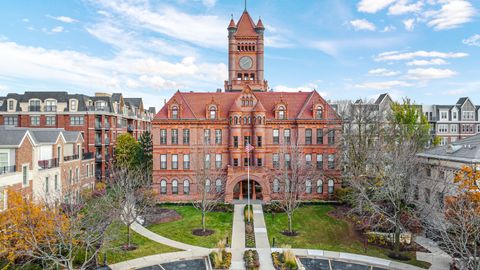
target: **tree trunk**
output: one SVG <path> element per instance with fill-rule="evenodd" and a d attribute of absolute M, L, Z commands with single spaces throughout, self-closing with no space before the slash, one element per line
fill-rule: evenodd
<path fill-rule="evenodd" d="M 397 257 L 400 256 L 400 229 L 398 225 L 396 225 L 395 232 L 395 241 L 394 239 L 395 251 L 394 249 L 395 254 Z"/>
<path fill-rule="evenodd" d="M 288 229 L 289 233 L 293 233 L 292 223 L 292 219 L 293 219 L 292 215 L 290 213 L 286 216 L 288 216 Z"/>
<path fill-rule="evenodd" d="M 202 211 L 202 229 L 204 233 L 206 230 L 206 222 L 205 215 L 205 211 Z"/>
<path fill-rule="evenodd" d="M 127 248 L 130 248 L 131 244 L 131 235 L 130 228 L 130 224 L 127 224 Z"/>

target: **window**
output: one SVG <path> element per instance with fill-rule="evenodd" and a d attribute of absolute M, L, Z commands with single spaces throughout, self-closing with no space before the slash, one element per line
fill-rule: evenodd
<path fill-rule="evenodd" d="M 22 174 L 23 182 L 22 180 L 23 186 L 28 186 L 28 166 L 22 166 Z"/>
<path fill-rule="evenodd" d="M 70 125 L 73 126 L 80 126 L 84 125 L 84 117 L 82 116 L 70 116 Z"/>
<path fill-rule="evenodd" d="M 219 179 L 217 179 L 216 182 L 216 191 L 217 193 L 221 193 L 222 191 L 222 181 Z"/>
<path fill-rule="evenodd" d="M 452 118 L 455 120 L 457 120 L 457 112 L 452 112 Z"/>
<path fill-rule="evenodd" d="M 69 171 L 69 184 L 72 185 L 73 179 L 73 172 L 71 168 Z"/>
<path fill-rule="evenodd" d="M 257 166 L 262 167 L 263 165 L 263 163 L 261 162 L 263 162 L 262 159 L 263 158 L 257 158 Z"/>
<path fill-rule="evenodd" d="M 285 129 L 284 132 L 284 143 L 286 144 L 290 144 L 291 138 L 291 133 L 290 129 Z"/>
<path fill-rule="evenodd" d="M 274 179 L 273 184 L 273 191 L 274 193 L 278 193 L 280 190 L 280 186 L 279 181 L 278 179 Z"/>
<path fill-rule="evenodd" d="M 248 164 L 249 158 L 244 158 L 244 165 L 245 167 L 249 165 Z"/>
<path fill-rule="evenodd" d="M 54 126 L 56 123 L 56 117 L 54 116 L 46 116 L 46 125 L 50 126 Z"/>
<path fill-rule="evenodd" d="M 426 168 L 426 174 L 429 178 L 430 176 L 431 178 L 432 174 L 431 168 Z"/>
<path fill-rule="evenodd" d="M 442 192 L 437 192 L 437 198 L 439 206 L 443 209 L 444 207 L 444 193 Z"/>
<path fill-rule="evenodd" d="M 18 126 L 18 117 L 16 116 L 5 116 L 4 119 L 4 125 L 9 126 Z"/>
<path fill-rule="evenodd" d="M 441 133 L 448 133 L 448 124 L 439 124 L 438 127 L 438 132 Z"/>
<path fill-rule="evenodd" d="M 328 179 L 328 194 L 331 195 L 334 193 L 334 180 L 330 179 L 329 181 Z"/>
<path fill-rule="evenodd" d="M 45 105 L 45 111 L 50 112 L 55 112 L 57 110 L 56 107 L 56 101 L 52 100 L 47 100 L 45 101 L 46 105 L 45 103 L 46 107 Z"/>
<path fill-rule="evenodd" d="M 328 157 L 328 169 L 332 170 L 335 169 L 335 156 L 333 154 L 329 154 Z"/>
<path fill-rule="evenodd" d="M 172 129 L 171 132 L 171 142 L 173 145 L 177 145 L 178 143 L 178 129 Z"/>
<path fill-rule="evenodd" d="M 315 118 L 318 119 L 323 119 L 323 108 L 320 106 L 318 106 L 316 110 Z"/>
<path fill-rule="evenodd" d="M 306 129 L 305 132 L 305 144 L 310 145 L 312 144 L 312 129 Z"/>
<path fill-rule="evenodd" d="M 165 170 L 167 169 L 167 156 L 166 154 L 162 154 L 160 157 L 160 162 L 161 164 L 160 169 Z"/>
<path fill-rule="evenodd" d="M 308 194 L 311 194 L 312 192 L 312 184 L 311 180 L 306 180 L 305 188 L 305 192 Z"/>
<path fill-rule="evenodd" d="M 177 180 L 173 180 L 172 183 L 172 194 L 178 194 L 178 182 Z"/>
<path fill-rule="evenodd" d="M 205 192 L 209 193 L 211 190 L 211 181 L 208 179 L 206 179 L 205 184 Z"/>
<path fill-rule="evenodd" d="M 286 116 L 285 107 L 281 106 L 279 107 L 278 108 L 278 119 L 282 120 L 286 119 Z"/>
<path fill-rule="evenodd" d="M 162 180 L 160 184 L 160 193 L 163 194 L 167 194 L 167 182 L 164 180 Z"/>
<path fill-rule="evenodd" d="M 210 145 L 210 129 L 205 129 L 204 132 L 204 144 L 206 145 Z"/>
<path fill-rule="evenodd" d="M 475 115 L 474 111 L 463 111 L 462 114 L 462 120 L 465 121 L 471 120 L 475 120 Z"/>
<path fill-rule="evenodd" d="M 318 180 L 317 183 L 317 193 L 322 194 L 323 192 L 323 182 L 322 180 Z"/>
<path fill-rule="evenodd" d="M 285 167 L 289 169 L 291 166 L 291 159 L 290 154 L 285 154 L 284 159 L 285 157 Z"/>
<path fill-rule="evenodd" d="M 317 144 L 323 144 L 323 129 L 317 129 Z"/>
<path fill-rule="evenodd" d="M 211 106 L 209 112 L 209 116 L 211 120 L 217 119 L 217 113 L 216 108 L 215 106 Z"/>
<path fill-rule="evenodd" d="M 167 144 L 167 130 L 165 129 L 161 129 L 160 132 L 160 144 L 164 145 Z"/>
<path fill-rule="evenodd" d="M 190 169 L 190 155 L 188 154 L 184 154 L 183 157 L 183 169 L 187 170 Z"/>
<path fill-rule="evenodd" d="M 249 136 L 244 136 L 244 146 L 247 146 L 251 144 L 251 137 Z"/>
<path fill-rule="evenodd" d="M 335 143 L 335 130 L 330 130 L 328 133 L 328 144 L 330 145 L 334 145 Z"/>
<path fill-rule="evenodd" d="M 179 117 L 179 108 L 177 106 L 173 106 L 172 109 L 172 117 L 170 118 L 174 119 L 178 119 Z"/>
<path fill-rule="evenodd" d="M 186 195 L 188 195 L 190 191 L 190 184 L 188 180 L 184 180 L 183 185 L 183 193 Z"/>
<path fill-rule="evenodd" d="M 457 133 L 458 132 L 458 128 L 456 127 L 459 127 L 455 124 L 454 124 L 450 126 L 450 132 L 453 133 Z"/>
<path fill-rule="evenodd" d="M 206 169 L 210 169 L 210 154 L 205 154 L 204 163 L 204 168 Z"/>
<path fill-rule="evenodd" d="M 323 169 L 323 155 L 321 154 L 317 154 L 316 157 L 316 163 L 317 169 Z"/>
<path fill-rule="evenodd" d="M 10 154 L 6 153 L 0 153 L 0 173 L 6 168 L 4 167 L 8 167 L 9 166 L 8 159 L 8 155 Z"/>
<path fill-rule="evenodd" d="M 29 111 L 35 112 L 39 112 L 40 110 L 40 100 L 30 100 L 29 103 L 30 106 Z"/>
<path fill-rule="evenodd" d="M 312 164 L 312 154 L 306 154 L 305 157 L 305 161 L 307 166 L 310 167 Z"/>
<path fill-rule="evenodd" d="M 77 183 L 79 179 L 79 168 L 76 168 L 75 173 Z"/>
<path fill-rule="evenodd" d="M 215 132 L 215 144 L 217 145 L 221 145 L 222 143 L 222 130 L 220 129 L 216 129 Z"/>
<path fill-rule="evenodd" d="M 178 156 L 177 154 L 173 154 L 172 156 L 171 165 L 172 170 L 177 170 L 178 168 Z"/>
<path fill-rule="evenodd" d="M 185 145 L 189 145 L 190 141 L 190 130 L 188 129 L 183 129 L 183 144 Z"/>
<path fill-rule="evenodd" d="M 273 144 L 279 144 L 279 131 L 278 129 L 274 129 L 273 132 Z"/>
<path fill-rule="evenodd" d="M 274 169 L 275 168 L 279 168 L 280 164 L 279 158 L 279 154 L 273 154 L 272 161 Z"/>
<path fill-rule="evenodd" d="M 72 99 L 71 101 L 70 99 L 70 110 L 72 111 L 76 111 L 77 109 L 77 100 Z"/>
<path fill-rule="evenodd" d="M 31 116 L 30 118 L 30 122 L 31 126 L 39 126 L 40 124 L 40 116 Z"/>
<path fill-rule="evenodd" d="M 238 140 L 238 136 L 234 136 L 233 138 L 234 144 L 234 148 L 238 148 L 239 146 Z"/>
<path fill-rule="evenodd" d="M 234 158 L 233 161 L 233 165 L 234 167 L 238 167 L 239 165 L 239 163 L 238 158 Z"/>
<path fill-rule="evenodd" d="M 8 103 L 8 110 L 12 111 L 13 109 L 14 111 L 14 101 L 13 100 L 9 100 Z"/>
<path fill-rule="evenodd" d="M 257 147 L 262 147 L 262 136 L 257 136 Z"/>
<path fill-rule="evenodd" d="M 448 120 L 448 112 L 442 111 L 440 114 L 441 121 L 442 120 Z"/>
<path fill-rule="evenodd" d="M 216 154 L 215 159 L 215 165 L 216 169 L 220 169 L 222 166 L 222 155 L 220 154 Z"/>

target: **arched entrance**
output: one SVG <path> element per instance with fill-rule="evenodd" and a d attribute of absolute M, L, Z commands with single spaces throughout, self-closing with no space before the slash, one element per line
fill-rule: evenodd
<path fill-rule="evenodd" d="M 247 200 L 248 198 L 248 180 L 242 180 L 236 184 L 233 190 L 233 199 L 236 200 Z M 262 189 L 261 185 L 256 181 L 250 179 L 250 199 L 253 200 L 263 200 Z"/>

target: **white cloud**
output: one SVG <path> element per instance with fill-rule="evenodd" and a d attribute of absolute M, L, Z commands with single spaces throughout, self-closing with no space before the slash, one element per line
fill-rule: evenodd
<path fill-rule="evenodd" d="M 405 27 L 406 30 L 409 31 L 413 31 L 413 30 L 415 26 L 415 19 L 406 19 L 408 20 L 404 20 L 403 23 Z"/>
<path fill-rule="evenodd" d="M 414 60 L 407 63 L 405 64 L 408 66 L 419 66 L 438 65 L 444 65 L 448 64 L 446 61 L 440 58 L 433 58 L 435 59 L 425 60 Z"/>
<path fill-rule="evenodd" d="M 296 87 L 291 87 L 283 85 L 277 85 L 277 86 L 273 88 L 275 92 L 310 92 L 310 91 L 318 89 L 318 85 L 315 83 L 308 83 L 308 84 Z M 319 92 L 320 95 L 324 97 L 328 95 L 326 92 Z"/>
<path fill-rule="evenodd" d="M 375 59 L 377 61 L 391 61 L 408 60 L 421 57 L 426 58 L 445 58 L 443 59 L 452 58 L 461 58 L 469 56 L 467 53 L 454 53 L 452 52 L 446 53 L 435 51 L 424 51 L 408 52 L 388 51 L 390 52 L 385 52 L 378 55 Z"/>
<path fill-rule="evenodd" d="M 30 21 L 28 18 L 24 18 L 23 17 L 22 22 L 27 23 Z"/>
<path fill-rule="evenodd" d="M 392 25 L 387 25 L 389 26 L 385 26 L 383 30 L 380 32 L 391 32 L 397 29 L 396 28 L 396 27 Z"/>
<path fill-rule="evenodd" d="M 418 68 L 416 69 L 412 69 L 407 71 L 407 76 L 409 79 L 418 80 L 427 80 L 438 79 L 449 78 L 454 76 L 458 73 L 449 69 L 424 68 Z"/>
<path fill-rule="evenodd" d="M 379 69 L 374 69 L 369 71 L 368 74 L 374 76 L 381 76 L 388 77 L 395 76 L 400 74 L 399 72 L 393 71 L 383 68 L 377 68 Z"/>
<path fill-rule="evenodd" d="M 357 5 L 358 11 L 362 12 L 371 13 L 375 13 L 385 8 L 395 2 L 397 0 L 361 0 Z"/>
<path fill-rule="evenodd" d="M 53 28 L 52 27 L 51 32 L 55 33 L 59 33 L 64 32 L 64 28 L 61 26 L 57 26 Z"/>
<path fill-rule="evenodd" d="M 52 19 L 66 23 L 75 23 L 79 21 L 70 17 L 64 16 L 60 16 L 54 17 L 56 16 L 47 15 L 47 17 Z"/>
<path fill-rule="evenodd" d="M 367 82 L 359 84 L 356 84 L 355 87 L 365 89 L 383 90 L 387 90 L 398 87 L 409 87 L 414 85 L 412 84 L 404 81 L 394 80 L 392 81 L 372 82 Z"/>
<path fill-rule="evenodd" d="M 478 34 L 476 34 L 462 41 L 464 45 L 465 44 L 471 46 L 476 46 L 480 47 L 480 35 Z"/>
<path fill-rule="evenodd" d="M 350 21 L 350 23 L 353 27 L 355 31 L 359 31 L 363 30 L 370 31 L 374 31 L 376 30 L 376 26 L 372 23 L 365 19 L 356 19 L 358 20 L 354 20 Z"/>
<path fill-rule="evenodd" d="M 403 38 L 397 36 L 397 37 L 366 38 L 355 38 L 345 39 L 329 40 L 311 41 L 308 45 L 313 48 L 321 51 L 330 56 L 337 58 L 343 58 L 342 51 L 346 50 L 363 48 L 372 49 L 372 48 L 379 49 L 383 49 L 388 48 L 392 46 L 399 46 L 399 44 L 404 44 L 405 40 Z"/>
<path fill-rule="evenodd" d="M 428 21 L 427 25 L 434 28 L 434 30 L 444 30 L 449 29 L 456 28 L 465 23 L 472 21 L 472 20 L 476 13 L 475 9 L 469 1 L 465 0 L 438 0 L 439 3 L 441 3 L 441 9 L 434 11 L 426 12 L 423 14 L 427 17 Z"/>
<path fill-rule="evenodd" d="M 204 5 L 209 8 L 214 7 L 216 4 L 217 0 L 202 0 L 203 5 Z"/>
<path fill-rule="evenodd" d="M 400 15 L 408 13 L 416 13 L 421 11 L 424 4 L 422 1 L 418 1 L 415 3 L 409 3 L 409 0 L 399 0 L 393 5 L 389 7 L 389 11 L 388 14 L 393 15 Z"/>

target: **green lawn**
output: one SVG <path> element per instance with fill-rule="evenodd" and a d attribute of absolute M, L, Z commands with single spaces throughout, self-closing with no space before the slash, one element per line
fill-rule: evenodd
<path fill-rule="evenodd" d="M 147 228 L 158 234 L 171 239 L 188 244 L 210 248 L 214 248 L 220 240 L 224 240 L 228 236 L 231 240 L 233 217 L 233 213 L 213 212 L 207 214 L 206 219 L 207 228 L 215 230 L 215 233 L 209 236 L 196 236 L 192 234 L 192 230 L 199 228 L 201 228 L 201 212 L 192 206 L 181 206 L 163 205 L 160 207 L 176 210 L 182 217 L 182 219 L 177 221 L 153 225 L 152 225 Z"/>
<path fill-rule="evenodd" d="M 389 259 L 387 255 L 390 251 L 378 247 L 368 246 L 366 252 L 363 244 L 354 234 L 347 222 L 330 217 L 327 213 L 335 208 L 331 205 L 316 205 L 314 206 L 305 206 L 300 208 L 295 212 L 293 222 L 293 228 L 300 234 L 295 237 L 284 236 L 281 232 L 288 228 L 287 218 L 286 214 L 275 214 L 273 219 L 272 214 L 265 214 L 265 219 L 269 238 L 271 245 L 275 237 L 275 245 L 278 247 L 282 245 L 289 245 L 293 248 L 317 249 L 344 252 L 360 254 Z M 421 267 L 429 267 L 429 263 L 421 262 L 413 259 L 405 263 Z M 414 258 L 415 254 L 412 252 L 409 256 Z"/>
<path fill-rule="evenodd" d="M 127 242 L 127 231 L 126 226 L 114 225 L 111 229 L 117 236 L 114 241 L 111 242 L 106 250 L 107 252 L 107 260 L 108 264 L 113 264 L 124 261 L 142 257 L 157 254 L 173 252 L 179 251 L 178 249 L 161 244 L 153 241 L 131 230 L 132 236 L 132 244 L 137 246 L 137 250 L 127 251 L 123 251 L 121 248 L 122 245 Z M 101 253 L 102 257 L 100 261 L 103 262 L 103 252 Z"/>

